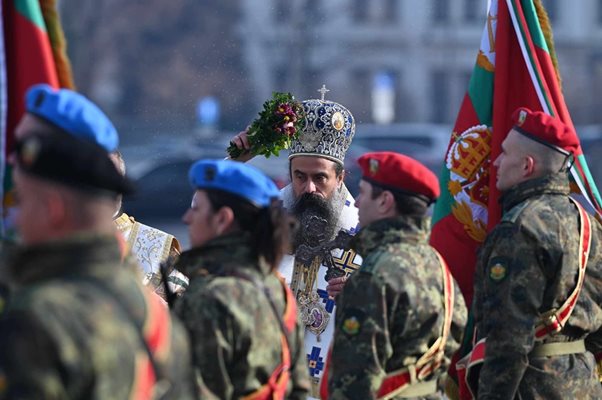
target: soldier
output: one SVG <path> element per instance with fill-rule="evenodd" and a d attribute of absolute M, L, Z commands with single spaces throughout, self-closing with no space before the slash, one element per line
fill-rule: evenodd
<path fill-rule="evenodd" d="M 131 191 L 129 182 L 118 173 L 107 154 L 117 148 L 118 134 L 106 116 L 86 98 L 70 90 L 56 90 L 46 85 L 35 85 L 26 95 L 26 113 L 16 128 L 17 141 L 13 157 L 13 176 L 19 204 L 16 226 L 24 247 L 16 252 L 9 269 L 16 290 L 11 295 L 7 309 L 0 321 L 0 398 L 39 399 L 146 398 L 184 399 L 193 398 L 186 333 L 156 296 L 144 289 L 135 273 L 121 265 L 121 243 L 112 221 L 116 196 Z"/>
<path fill-rule="evenodd" d="M 275 272 L 289 242 L 289 220 L 279 201 L 279 192 L 275 184 L 256 168 L 233 161 L 201 160 L 192 166 L 189 173 L 190 182 L 195 191 L 190 208 L 182 219 L 189 227 L 191 250 L 182 253 L 175 267 L 190 278 L 189 289 L 176 301 L 175 310 L 187 327 L 192 342 L 193 360 L 197 375 L 202 377 L 208 388 L 221 399 L 305 399 L 309 388 L 305 356 L 303 352 L 303 326 L 298 319 L 294 297 L 283 280 Z"/>
<path fill-rule="evenodd" d="M 600 242 L 601 227 L 597 221 L 587 215 L 580 205 L 570 198 L 567 163 L 579 148 L 579 141 L 574 130 L 559 120 L 544 113 L 520 108 L 512 116 L 513 127 L 502 144 L 502 152 L 493 164 L 497 169 L 497 187 L 502 193 L 503 216 L 501 221 L 488 235 L 479 253 L 475 279 L 474 314 L 478 344 L 465 362 L 480 366 L 480 376 L 471 368 L 467 377 L 474 395 L 481 399 L 602 399 L 602 388 L 597 377 L 593 353 L 601 351 L 602 305 L 602 250 Z"/>
<path fill-rule="evenodd" d="M 0 315 L 4 310 L 10 291 L 10 281 L 8 271 L 8 267 L 12 258 L 13 253 L 16 246 L 11 240 L 0 239 Z"/>
<path fill-rule="evenodd" d="M 117 201 L 116 212 L 113 218 L 118 229 L 123 235 L 130 249 L 135 257 L 135 261 L 143 274 L 143 284 L 148 285 L 164 300 L 168 300 L 168 295 L 181 295 L 186 289 L 188 285 L 188 279 L 181 273 L 173 268 L 173 264 L 181 252 L 180 244 L 176 238 L 172 235 L 137 221 L 122 210 L 122 197 L 120 196 Z M 122 176 L 126 176 L 126 167 L 124 159 L 118 150 L 109 155 Z M 168 293 L 167 294 L 163 277 L 162 264 L 167 274 Z"/>
<path fill-rule="evenodd" d="M 322 390 L 322 398 L 342 399 L 411 398 L 442 398 L 442 388 L 438 387 L 438 380 L 443 374 L 453 353 L 458 349 L 466 319 L 466 309 L 458 288 L 441 256 L 428 243 L 429 234 L 427 212 L 429 205 L 439 196 L 439 185 L 436 176 L 424 166 L 412 158 L 394 152 L 377 152 L 364 154 L 358 161 L 362 171 L 359 196 L 356 201 L 361 229 L 352 241 L 352 247 L 364 258 L 360 270 L 351 276 L 339 297 L 332 352 L 328 365 L 328 381 L 329 397 Z"/>
<path fill-rule="evenodd" d="M 301 315 L 305 326 L 305 350 L 312 385 L 311 398 L 318 398 L 327 352 L 334 332 L 335 298 L 344 285 L 347 279 L 361 264 L 361 257 L 343 240 L 335 240 L 340 233 L 351 235 L 355 234 L 358 222 L 357 209 L 354 205 L 354 200 L 344 184 L 344 158 L 355 133 L 355 120 L 350 111 L 341 104 L 323 99 L 327 88 L 320 89 L 323 98 L 303 101 L 306 124 L 291 145 L 289 156 L 289 171 L 291 183 L 282 190 L 284 207 L 299 220 L 300 226 L 293 240 L 294 254 L 285 256 L 279 268 L 280 273 L 286 278 L 298 301 Z M 250 148 L 245 132 L 241 132 L 231 141 L 240 148 Z M 251 157 L 247 152 L 239 161 L 247 160 Z"/>

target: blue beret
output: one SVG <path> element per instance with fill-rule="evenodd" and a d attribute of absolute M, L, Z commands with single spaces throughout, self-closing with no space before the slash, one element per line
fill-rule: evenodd
<path fill-rule="evenodd" d="M 217 189 L 237 195 L 245 199 L 259 207 L 265 207 L 269 206 L 273 198 L 279 198 L 280 192 L 277 186 L 271 179 L 258 169 L 246 164 L 229 160 L 201 160 L 193 164 L 189 172 L 189 181 L 194 189 Z"/>
<path fill-rule="evenodd" d="M 99 108 L 84 96 L 68 89 L 55 89 L 45 84 L 39 84 L 31 87 L 26 94 L 26 111 L 39 117 L 55 125 L 75 137 L 93 142 L 102 147 L 108 152 L 112 152 L 117 149 L 119 142 L 118 134 L 113 124 Z"/>

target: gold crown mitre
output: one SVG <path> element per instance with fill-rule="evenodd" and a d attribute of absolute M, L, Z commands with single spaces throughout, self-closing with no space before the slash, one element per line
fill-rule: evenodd
<path fill-rule="evenodd" d="M 323 157 L 339 163 L 343 164 L 345 156 L 355 134 L 355 121 L 353 116 L 347 108 L 340 104 L 332 101 L 324 100 L 325 86 L 320 90 L 323 99 L 310 99 L 302 102 L 305 114 L 305 123 L 297 138 L 293 140 L 290 149 L 289 159 L 301 155 Z"/>

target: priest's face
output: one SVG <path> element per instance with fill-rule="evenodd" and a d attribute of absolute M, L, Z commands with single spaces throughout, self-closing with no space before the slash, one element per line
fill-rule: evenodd
<path fill-rule="evenodd" d="M 316 245 L 321 241 L 330 240 L 334 237 L 340 212 L 345 202 L 344 193 L 342 189 L 344 172 L 341 168 L 337 168 L 336 163 L 321 157 L 307 156 L 297 156 L 292 159 L 290 165 L 292 186 L 295 199 L 291 212 L 299 221 L 299 227 L 293 240 L 293 248 L 297 248 L 301 244 Z"/>
<path fill-rule="evenodd" d="M 331 199 L 335 191 L 340 188 L 343 182 L 344 172 L 335 162 L 322 157 L 310 156 L 297 156 L 291 159 L 290 166 L 291 179 L 294 195 L 297 198 L 306 193 L 312 194 L 320 197 L 324 199 Z"/>

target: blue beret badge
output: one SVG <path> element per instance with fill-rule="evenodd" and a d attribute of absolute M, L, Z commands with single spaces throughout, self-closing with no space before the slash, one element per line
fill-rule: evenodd
<path fill-rule="evenodd" d="M 205 175 L 204 177 L 206 181 L 210 182 L 214 180 L 215 179 L 216 171 L 214 168 L 211 168 L 209 167 L 205 169 Z"/>

